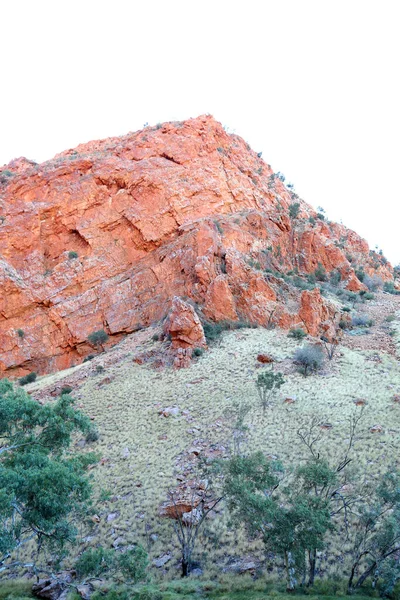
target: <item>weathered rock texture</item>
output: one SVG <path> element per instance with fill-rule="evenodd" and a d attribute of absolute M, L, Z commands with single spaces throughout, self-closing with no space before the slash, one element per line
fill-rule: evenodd
<path fill-rule="evenodd" d="M 89 333 L 104 328 L 113 343 L 123 335 L 167 316 L 175 296 L 196 303 L 203 317 L 209 320 L 242 320 L 285 327 L 301 324 L 312 334 L 318 334 L 322 324 L 332 318 L 332 309 L 318 293 L 302 292 L 267 271 L 312 273 L 320 262 L 328 273 L 337 269 L 349 290 L 363 287 L 354 274 L 354 265 L 363 266 L 366 272 L 378 272 L 385 280 L 392 277 L 391 265 L 384 265 L 379 256 L 370 254 L 366 242 L 344 226 L 320 220 L 313 209 L 287 189 L 271 169 L 239 136 L 230 135 L 209 115 L 183 122 L 169 123 L 119 137 L 84 144 L 40 165 L 22 158 L 11 162 L 0 174 L 0 370 L 15 375 L 32 370 L 46 372 L 67 367 L 93 350 L 87 342 Z M 299 200 L 301 210 L 296 218 L 289 218 L 289 205 Z"/>

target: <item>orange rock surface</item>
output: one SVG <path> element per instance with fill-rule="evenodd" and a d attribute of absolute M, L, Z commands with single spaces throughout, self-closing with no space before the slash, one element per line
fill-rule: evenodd
<path fill-rule="evenodd" d="M 113 343 L 125 334 L 164 318 L 169 313 L 174 297 L 189 299 L 197 305 L 201 317 L 210 320 L 243 320 L 262 325 L 292 326 L 300 323 L 313 335 L 325 330 L 335 311 L 318 292 L 301 292 L 275 275 L 295 270 L 301 275 L 313 272 L 320 263 L 328 273 L 337 269 L 349 290 L 363 287 L 354 274 L 356 264 L 387 279 L 392 278 L 391 267 L 370 254 L 365 240 L 343 226 L 321 220 L 313 209 L 288 189 L 261 158 L 239 136 L 229 134 L 209 115 L 182 122 L 173 122 L 120 137 L 83 144 L 41 164 L 19 158 L 0 171 L 0 371 L 13 376 L 33 370 L 43 373 L 71 366 L 93 350 L 87 342 L 90 333 L 104 328 Z M 289 205 L 300 202 L 298 217 L 290 218 Z"/>

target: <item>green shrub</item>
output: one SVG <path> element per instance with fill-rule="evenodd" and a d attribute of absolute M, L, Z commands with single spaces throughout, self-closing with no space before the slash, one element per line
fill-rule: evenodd
<path fill-rule="evenodd" d="M 159 341 L 159 334 L 154 334 L 152 337 L 152 341 Z"/>
<path fill-rule="evenodd" d="M 343 308 L 342 306 L 342 311 L 345 312 L 351 312 L 351 311 L 350 307 L 344 306 Z"/>
<path fill-rule="evenodd" d="M 68 386 L 63 386 L 61 390 L 60 395 L 69 394 L 73 391 L 73 389 L 72 387 L 67 385 Z"/>
<path fill-rule="evenodd" d="M 400 294 L 400 292 L 394 288 L 394 282 L 390 281 L 391 282 L 385 282 L 383 287 L 384 291 L 391 294 L 396 295 Z"/>
<path fill-rule="evenodd" d="M 344 330 L 349 328 L 349 322 L 343 319 L 339 321 L 339 325 L 340 329 Z"/>
<path fill-rule="evenodd" d="M 355 273 L 360 282 L 363 282 L 365 278 L 365 273 L 363 269 L 364 268 L 360 268 L 360 269 L 355 270 Z"/>
<path fill-rule="evenodd" d="M 37 377 L 37 373 L 36 372 L 32 372 L 24 376 L 19 379 L 19 383 L 22 387 L 23 386 L 35 381 Z"/>
<path fill-rule="evenodd" d="M 225 321 L 213 322 L 205 321 L 202 323 L 204 332 L 207 342 L 211 342 L 216 340 L 221 335 L 223 331 L 228 330 L 233 330 L 245 328 L 256 328 L 258 324 L 254 324 L 243 321 L 231 321 L 223 320 Z"/>
<path fill-rule="evenodd" d="M 96 427 L 92 427 L 87 433 L 85 438 L 86 442 L 90 443 L 93 442 L 98 441 L 99 437 L 99 433 Z"/>
<path fill-rule="evenodd" d="M 374 294 L 370 292 L 366 292 L 363 296 L 364 299 L 367 300 L 373 300 L 375 298 Z"/>
<path fill-rule="evenodd" d="M 289 330 L 288 337 L 298 340 L 303 340 L 307 335 L 307 333 L 301 328 L 293 328 Z"/>
<path fill-rule="evenodd" d="M 99 373 L 100 374 L 104 372 L 105 371 L 104 366 L 100 365 L 96 365 L 95 369 L 96 373 Z"/>
<path fill-rule="evenodd" d="M 310 216 L 309 219 L 309 223 L 310 223 L 312 227 L 314 227 L 316 223 L 316 219 L 312 216 Z"/>
<path fill-rule="evenodd" d="M 386 322 L 392 322 L 396 320 L 396 315 L 392 314 L 390 315 L 388 315 L 385 319 Z"/>
<path fill-rule="evenodd" d="M 70 251 L 68 254 L 68 258 L 70 259 L 74 259 L 78 258 L 78 253 L 74 251 Z"/>
<path fill-rule="evenodd" d="M 93 359 L 94 357 L 95 359 L 95 355 L 91 354 L 90 354 L 83 359 L 83 363 L 87 362 Z"/>
<path fill-rule="evenodd" d="M 21 329 L 17 329 L 16 331 L 19 337 L 22 338 L 23 338 L 25 334 L 23 330 Z"/>
<path fill-rule="evenodd" d="M 97 347 L 102 345 L 108 340 L 108 336 L 106 332 L 103 330 L 97 330 L 89 335 L 88 337 L 88 341 L 93 345 Z"/>
<path fill-rule="evenodd" d="M 324 361 L 324 357 L 322 349 L 318 346 L 308 345 L 304 347 L 297 350 L 294 356 L 294 362 L 299 365 L 299 371 L 305 376 L 312 372 L 319 370 L 322 366 Z"/>
<path fill-rule="evenodd" d="M 338 270 L 334 270 L 330 273 L 330 277 L 329 280 L 331 285 L 334 286 L 338 286 L 341 280 L 341 275 L 339 271 Z"/>
<path fill-rule="evenodd" d="M 193 350 L 193 355 L 197 357 L 203 356 L 204 350 L 205 349 L 197 347 Z"/>
<path fill-rule="evenodd" d="M 293 202 L 289 207 L 289 214 L 290 218 L 294 220 L 295 219 L 298 217 L 300 209 L 300 203 L 298 202 Z"/>
<path fill-rule="evenodd" d="M 367 287 L 372 292 L 376 291 L 383 286 L 383 281 L 378 275 L 368 276 L 370 275 L 365 275 L 364 279 L 364 283 Z"/>
<path fill-rule="evenodd" d="M 319 281 L 323 282 L 327 280 L 326 270 L 325 269 L 321 263 L 318 263 L 318 265 L 314 272 L 316 280 Z"/>
<path fill-rule="evenodd" d="M 353 327 L 371 327 L 373 323 L 372 319 L 370 319 L 367 315 L 357 314 L 359 315 L 355 315 L 352 317 L 352 321 L 351 323 Z"/>
<path fill-rule="evenodd" d="M 204 322 L 203 325 L 204 334 L 206 338 L 207 342 L 213 341 L 217 339 L 221 334 L 223 330 L 221 323 L 208 322 Z"/>

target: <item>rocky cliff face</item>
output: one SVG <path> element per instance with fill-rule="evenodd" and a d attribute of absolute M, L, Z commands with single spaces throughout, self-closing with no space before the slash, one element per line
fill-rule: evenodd
<path fill-rule="evenodd" d="M 0 171 L 0 370 L 12 376 L 32 370 L 47 372 L 71 366 L 93 350 L 87 340 L 94 330 L 105 329 L 112 343 L 128 333 L 166 317 L 175 296 L 194 305 L 201 318 L 213 321 L 228 320 L 286 327 L 301 324 L 314 336 L 328 327 L 334 311 L 317 289 L 301 291 L 278 276 L 291 271 L 303 275 L 314 272 L 319 264 L 329 273 L 339 271 L 344 286 L 353 291 L 362 288 L 353 268 L 363 266 L 366 272 L 378 272 L 384 279 L 391 278 L 391 267 L 382 263 L 378 255 L 371 256 L 366 242 L 344 226 L 323 221 L 312 208 L 291 192 L 271 169 L 239 136 L 230 135 L 209 115 L 183 122 L 168 123 L 121 137 L 88 143 L 63 153 L 41 165 L 19 158 Z M 297 216 L 290 205 L 300 202 Z"/>

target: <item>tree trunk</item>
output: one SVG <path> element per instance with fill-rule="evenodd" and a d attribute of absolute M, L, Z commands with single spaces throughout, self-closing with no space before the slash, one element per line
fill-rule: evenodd
<path fill-rule="evenodd" d="M 182 577 L 186 577 L 189 575 L 190 569 L 190 565 L 189 561 L 184 558 L 182 560 Z"/>
<path fill-rule="evenodd" d="M 314 583 L 315 578 L 316 562 L 316 549 L 313 549 L 308 552 L 309 560 L 309 573 L 308 586 L 312 586 Z"/>
<path fill-rule="evenodd" d="M 373 573 L 377 566 L 377 564 L 375 560 L 372 565 L 366 569 L 362 575 L 359 578 L 354 586 L 354 589 L 361 587 L 362 585 L 369 576 Z"/>
<path fill-rule="evenodd" d="M 287 586 L 286 591 L 288 592 L 292 592 L 294 591 L 296 582 L 294 576 L 294 570 L 292 566 L 291 552 L 284 551 L 284 556 L 285 568 L 286 572 Z"/>
<path fill-rule="evenodd" d="M 347 587 L 347 593 L 348 595 L 352 594 L 354 590 L 353 583 L 354 578 L 356 570 L 358 566 L 358 561 L 353 564 Z"/>

